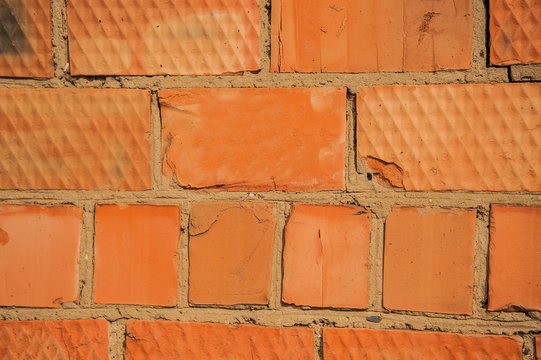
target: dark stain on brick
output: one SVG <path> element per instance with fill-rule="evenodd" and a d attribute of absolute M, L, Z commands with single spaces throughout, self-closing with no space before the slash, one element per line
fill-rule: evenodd
<path fill-rule="evenodd" d="M 28 40 L 23 30 L 22 21 L 23 23 L 24 6 L 21 1 L 16 1 L 0 0 L 0 54 L 18 54 L 26 52 L 28 48 Z"/>

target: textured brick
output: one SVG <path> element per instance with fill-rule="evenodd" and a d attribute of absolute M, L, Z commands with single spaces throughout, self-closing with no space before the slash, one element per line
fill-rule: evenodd
<path fill-rule="evenodd" d="M 49 207 L 33 205 L 1 205 L 0 213 L 0 306 L 17 306 L 56 307 L 65 302 L 76 301 L 79 293 L 78 278 L 78 254 L 83 212 L 81 208 L 70 206 Z"/>
<path fill-rule="evenodd" d="M 50 0 L 0 0 L 0 76 L 19 77 L 54 77 L 52 46 L 51 19 Z"/>
<path fill-rule="evenodd" d="M 147 321 L 129 320 L 127 324 L 126 353 L 126 360 L 150 359 L 163 360 L 173 359 L 194 360 L 228 359 L 233 360 L 276 359 L 286 359 L 312 360 L 314 355 L 314 330 L 306 327 L 289 327 L 285 328 L 244 325 L 231 326 L 222 324 L 169 322 L 163 321 Z"/>
<path fill-rule="evenodd" d="M 436 312 L 455 314 L 472 314 L 473 265 L 473 243 L 475 231 L 476 215 L 475 210 L 459 209 L 431 209 L 398 207 L 393 209 L 386 221 L 385 233 L 383 295 L 383 306 L 388 309 Z"/>
<path fill-rule="evenodd" d="M 343 329 L 324 328 L 323 335 L 323 351 L 325 360 L 352 360 L 356 359 L 377 360 L 410 360 L 427 359 L 450 360 L 522 360 L 522 342 L 520 338 L 516 337 L 484 335 L 465 335 L 436 332 L 422 332 L 387 330 Z"/>
<path fill-rule="evenodd" d="M 392 0 L 370 1 L 344 0 L 272 0 L 271 71 L 286 72 L 373 72 L 430 71 L 450 69 L 466 69 L 470 67 L 472 50 L 472 3 L 467 0 L 450 0 L 436 1 L 410 0 L 398 3 Z"/>
<path fill-rule="evenodd" d="M 491 206 L 490 228 L 489 271 L 489 299 L 488 310 L 522 309 L 541 310 L 541 207 L 501 206 L 495 205 Z"/>
<path fill-rule="evenodd" d="M 282 298 L 284 302 L 311 306 L 363 308 L 368 307 L 368 280 L 370 229 L 370 213 L 357 208 L 340 206 L 295 205 L 285 228 L 285 238 L 283 268 L 284 269 Z"/>
<path fill-rule="evenodd" d="M 159 305 L 175 305 L 177 297 L 178 249 L 180 230 L 180 208 L 175 206 L 133 205 L 98 205 L 96 210 L 94 302 L 101 303 L 142 304 Z"/>
<path fill-rule="evenodd" d="M 321 88 L 293 88 L 249 89 L 194 89 L 164 90 L 159 92 L 163 127 L 162 131 L 164 164 L 162 169 L 167 176 L 176 178 L 182 187 L 233 190 L 266 190 L 311 191 L 344 189 L 345 95 L 345 89 Z"/>
<path fill-rule="evenodd" d="M 490 37 L 490 60 L 493 65 L 504 65 L 541 63 L 541 2 L 538 0 L 491 0 L 489 3 L 490 19 L 489 23 Z"/>
<path fill-rule="evenodd" d="M 365 160 L 379 180 L 383 183 L 408 190 L 460 190 L 483 191 L 541 191 L 541 185 L 541 84 L 498 84 L 407 86 L 389 86 L 362 88 L 357 97 L 357 146 L 358 158 Z"/>
<path fill-rule="evenodd" d="M 148 91 L 132 90 L 55 89 L 0 89 L 0 141 L 0 189 L 73 189 L 104 190 L 143 190 L 151 188 L 150 143 L 150 95 Z"/>
<path fill-rule="evenodd" d="M 44 360 L 77 359 L 100 360 L 108 358 L 108 324 L 106 320 L 72 320 L 68 321 L 0 321 L 0 355 L 2 359 L 11 360 L 33 359 Z"/>
<path fill-rule="evenodd" d="M 275 205 L 259 203 L 201 203 L 193 205 L 190 219 L 189 232 L 189 298 L 191 303 L 206 304 L 239 304 L 243 303 L 260 304 L 267 304 L 269 299 L 276 220 L 274 214 Z"/>
<path fill-rule="evenodd" d="M 258 0 L 186 0 L 182 1 L 166 0 L 68 0 L 68 15 L 69 45 L 72 74 L 96 75 L 100 74 L 145 75 L 168 74 L 218 74 L 258 70 L 260 59 L 259 34 L 260 24 Z"/>

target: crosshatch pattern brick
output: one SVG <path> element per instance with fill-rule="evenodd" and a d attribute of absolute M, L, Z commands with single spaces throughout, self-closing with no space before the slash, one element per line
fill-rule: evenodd
<path fill-rule="evenodd" d="M 541 121 L 540 0 L 379 0 L 0 0 L 0 360 L 48 359 L 347 360 L 541 360 L 540 228 L 541 190 Z"/>

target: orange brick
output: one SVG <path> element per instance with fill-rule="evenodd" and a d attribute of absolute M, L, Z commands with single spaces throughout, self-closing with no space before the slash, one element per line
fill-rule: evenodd
<path fill-rule="evenodd" d="M 133 205 L 98 205 L 96 208 L 94 297 L 94 301 L 98 303 L 142 304 L 171 306 L 176 304 L 177 294 L 178 246 L 180 231 L 180 208 L 175 206 Z"/>
<path fill-rule="evenodd" d="M 388 309 L 422 311 L 456 314 L 472 314 L 473 266 L 473 243 L 475 231 L 476 211 L 466 209 L 430 209 L 399 207 L 393 209 L 386 221 L 385 230 L 383 297 L 384 307 Z"/>
<path fill-rule="evenodd" d="M 522 359 L 522 340 L 518 337 L 483 335 L 465 335 L 436 332 L 426 332 L 383 330 L 351 329 L 323 328 L 323 352 L 325 360 L 352 360 L 356 359 L 377 360 L 399 360 L 432 359 L 444 360 L 467 359 L 484 360 L 495 359 L 518 360 Z"/>
<path fill-rule="evenodd" d="M 68 321 L 0 321 L 0 353 L 3 359 L 44 359 L 108 359 L 108 322 L 104 320 L 70 320 Z"/>
<path fill-rule="evenodd" d="M 52 47 L 51 16 L 50 0 L 0 0 L 0 76 L 11 77 L 54 77 Z"/>
<path fill-rule="evenodd" d="M 267 304 L 269 299 L 276 222 L 274 212 L 275 206 L 271 204 L 255 203 L 201 203 L 193 205 L 190 219 L 189 234 L 189 298 L 192 303 L 203 304 Z"/>
<path fill-rule="evenodd" d="M 541 155 L 539 149 L 541 142 L 541 84 L 519 84 L 495 84 L 408 86 L 389 86 L 362 88 L 357 97 L 357 153 L 359 159 L 365 160 L 376 176 L 382 183 L 411 190 L 525 191 L 541 191 Z"/>
<path fill-rule="evenodd" d="M 489 295 L 488 310 L 526 309 L 531 310 L 541 310 L 541 207 L 502 206 L 494 205 L 491 207 L 490 228 L 489 270 Z"/>
<path fill-rule="evenodd" d="M 490 60 L 493 65 L 530 64 L 541 63 L 541 2 L 537 0 L 491 0 L 489 3 L 490 17 L 489 25 L 490 35 Z"/>
<path fill-rule="evenodd" d="M 56 307 L 65 302 L 77 301 L 79 292 L 78 275 L 78 256 L 83 209 L 71 206 L 60 206 L 54 207 L 23 205 L 1 205 L 0 213 L 0 306 Z"/>
<path fill-rule="evenodd" d="M 248 360 L 255 359 L 289 359 L 310 360 L 314 359 L 314 330 L 306 327 L 289 327 L 285 328 L 244 325 L 231 326 L 222 324 L 198 323 L 187 323 L 163 321 L 150 321 L 128 320 L 127 325 L 126 352 L 126 360 L 167 360 L 172 359 L 195 360 L 228 359 Z"/>
<path fill-rule="evenodd" d="M 150 143 L 150 91 L 133 90 L 58 89 L 0 89 L 0 146 L 0 189 L 76 189 L 99 190 L 143 190 L 151 188 Z"/>
<path fill-rule="evenodd" d="M 466 69 L 470 67 L 472 50 L 472 3 L 467 0 L 452 0 L 436 1 L 410 0 L 397 3 L 393 0 L 369 1 L 345 0 L 272 0 L 271 71 L 280 72 L 373 72 L 430 71 L 452 69 Z"/>
<path fill-rule="evenodd" d="M 166 0 L 155 1 L 139 0 L 68 0 L 68 15 L 69 45 L 72 74 L 96 75 L 101 74 L 132 75 L 183 74 L 220 74 L 258 70 L 260 61 L 259 33 L 260 29 L 259 7 L 257 0 L 186 0 L 182 1 Z"/>
<path fill-rule="evenodd" d="M 284 271 L 282 300 L 288 303 L 324 307 L 365 308 L 368 306 L 368 281 L 370 230 L 370 213 L 356 208 L 340 206 L 295 205 L 286 226 L 283 267 Z"/>
<path fill-rule="evenodd" d="M 176 178 L 182 187 L 233 190 L 267 190 L 308 191 L 344 189 L 345 139 L 345 89 L 321 88 L 310 88 L 250 89 L 192 89 L 164 90 L 159 92 L 163 126 L 162 132 L 164 161 L 163 170 L 167 176 Z"/>

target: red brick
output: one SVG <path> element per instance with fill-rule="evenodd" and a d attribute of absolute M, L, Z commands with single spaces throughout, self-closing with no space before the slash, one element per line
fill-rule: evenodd
<path fill-rule="evenodd" d="M 489 26 L 490 34 L 490 60 L 493 65 L 530 64 L 541 63 L 541 2 L 537 0 L 492 0 L 489 2 L 490 16 Z"/>
<path fill-rule="evenodd" d="M 490 227 L 489 270 L 489 295 L 488 310 L 512 310 L 517 308 L 532 310 L 541 310 L 541 207 L 530 207 L 493 205 L 491 208 Z"/>
<path fill-rule="evenodd" d="M 370 1 L 344 0 L 340 1 L 328 0 L 272 0 L 271 71 L 284 72 L 371 72 L 430 71 L 450 69 L 466 69 L 470 67 L 472 50 L 472 2 L 467 0 L 426 1 L 420 0 L 410 0 L 398 3 L 392 0 Z"/>
<path fill-rule="evenodd" d="M 76 189 L 99 190 L 143 190 L 151 188 L 150 143 L 150 91 L 133 90 L 60 89 L 0 89 L 0 146 L 0 189 Z"/>
<path fill-rule="evenodd" d="M 83 210 L 77 207 L 65 206 L 1 205 L 0 213 L 0 306 L 56 307 L 65 302 L 77 301 L 79 292 L 78 275 L 78 256 Z"/>
<path fill-rule="evenodd" d="M 189 230 L 189 302 L 200 304 L 267 304 L 269 299 L 276 222 L 274 212 L 275 206 L 272 204 L 246 203 L 205 203 L 195 204 L 192 208 Z"/>
<path fill-rule="evenodd" d="M 310 191 L 344 189 L 345 141 L 345 89 L 321 88 L 300 88 L 248 89 L 194 89 L 164 90 L 159 92 L 163 127 L 162 131 L 163 147 L 163 171 L 167 176 L 176 178 L 181 186 L 188 188 L 200 188 L 234 190 L 265 190 Z"/>
<path fill-rule="evenodd" d="M 314 330 L 306 327 L 267 327 L 247 325 L 231 325 L 203 323 L 189 323 L 158 321 L 147 321 L 129 320 L 127 324 L 126 353 L 126 360 L 150 359 L 163 360 L 173 359 L 194 360 L 229 359 L 241 360 L 264 359 L 289 359 L 310 360 L 314 359 Z"/>
<path fill-rule="evenodd" d="M 108 324 L 106 320 L 71 320 L 67 321 L 0 321 L 0 353 L 3 359 L 56 359 L 88 359 L 95 360 L 108 358 Z"/>
<path fill-rule="evenodd" d="M 259 43 L 260 21 L 258 0 L 186 0 L 182 1 L 166 0 L 155 1 L 139 0 L 68 0 L 68 15 L 69 45 L 72 74 L 96 75 L 100 74 L 133 75 L 180 74 L 218 74 L 258 70 L 260 61 L 260 48 Z"/>
<path fill-rule="evenodd" d="M 383 304 L 386 309 L 421 311 L 457 314 L 472 314 L 473 264 L 473 244 L 475 232 L 476 211 L 467 209 L 430 209 L 399 207 L 393 209 L 386 221 L 385 232 L 383 295 Z"/>
<path fill-rule="evenodd" d="M 381 183 L 410 190 L 530 191 L 541 191 L 541 157 L 538 150 L 541 139 L 541 84 L 494 84 L 409 86 L 387 86 L 363 88 L 357 96 L 357 149 L 358 159 L 365 160 Z"/>
<path fill-rule="evenodd" d="M 368 304 L 368 279 L 370 231 L 370 213 L 357 208 L 340 206 L 295 205 L 286 226 L 283 267 L 284 271 L 282 300 L 288 303 L 324 307 L 366 308 Z"/>
<path fill-rule="evenodd" d="M 325 360 L 352 360 L 356 359 L 377 360 L 406 360 L 427 359 L 450 360 L 486 360 L 493 359 L 518 360 L 522 359 L 522 340 L 518 337 L 483 335 L 466 335 L 436 332 L 424 332 L 387 330 L 347 329 L 323 328 L 323 352 Z"/>
<path fill-rule="evenodd" d="M 94 300 L 98 303 L 145 304 L 154 305 L 175 305 L 177 301 L 178 248 L 180 230 L 180 208 L 175 206 L 135 205 L 100 205 L 96 206 Z"/>
<path fill-rule="evenodd" d="M 50 0 L 0 0 L 0 76 L 11 77 L 54 77 L 52 46 L 51 17 Z"/>

